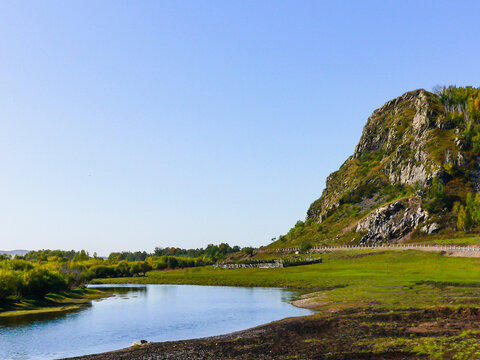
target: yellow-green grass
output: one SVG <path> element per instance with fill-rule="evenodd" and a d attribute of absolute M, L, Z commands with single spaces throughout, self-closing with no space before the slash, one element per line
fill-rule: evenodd
<path fill-rule="evenodd" d="M 244 286 L 286 287 L 304 290 L 310 294 L 310 299 L 304 301 L 312 307 L 331 310 L 352 307 L 369 307 L 390 309 L 409 308 L 420 308 L 439 305 L 460 306 L 460 305 L 473 306 L 480 304 L 480 260 L 473 258 L 462 258 L 448 257 L 435 253 L 408 250 L 406 251 L 341 251 L 325 254 L 323 263 L 319 264 L 273 269 L 258 269 L 254 268 L 230 270 L 224 269 L 215 269 L 211 266 L 199 268 L 149 272 L 145 277 L 102 279 L 96 281 L 104 283 L 187 284 Z"/>
<path fill-rule="evenodd" d="M 88 305 L 91 301 L 111 296 L 110 293 L 102 291 L 90 289 L 77 289 L 58 293 L 49 294 L 43 299 L 23 299 L 23 301 L 0 305 L 0 318 L 4 317 L 8 317 L 28 315 L 44 313 L 61 312 L 75 310 Z"/>

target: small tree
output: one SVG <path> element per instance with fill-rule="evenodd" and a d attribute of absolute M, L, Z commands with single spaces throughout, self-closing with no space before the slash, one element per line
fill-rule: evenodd
<path fill-rule="evenodd" d="M 295 238 L 296 238 L 302 235 L 304 231 L 304 227 L 305 225 L 303 221 L 299 220 L 295 225 L 293 233 Z"/>
<path fill-rule="evenodd" d="M 140 263 L 141 272 L 142 272 L 145 277 L 147 271 L 153 270 L 152 269 L 152 267 L 148 262 L 144 261 Z"/>
<path fill-rule="evenodd" d="M 122 260 L 117 264 L 115 268 L 117 275 L 122 276 L 126 276 L 130 275 L 130 267 L 131 267 L 126 260 Z"/>
<path fill-rule="evenodd" d="M 142 267 L 140 262 L 135 262 L 130 265 L 130 272 L 131 276 L 134 276 L 139 274 L 142 273 Z"/>
<path fill-rule="evenodd" d="M 173 269 L 178 267 L 178 260 L 174 257 L 168 257 L 167 260 L 167 266 L 169 269 Z"/>
<path fill-rule="evenodd" d="M 474 222 L 478 224 L 480 223 L 480 193 L 478 193 L 475 195 L 474 202 L 474 210 L 472 216 Z"/>
<path fill-rule="evenodd" d="M 432 183 L 428 190 L 424 199 L 424 205 L 426 210 L 430 212 L 438 212 L 442 210 L 445 206 L 445 192 L 443 184 L 439 181 L 437 177 L 432 178 Z"/>
<path fill-rule="evenodd" d="M 301 253 L 302 252 L 308 252 L 312 247 L 311 243 L 307 241 L 303 241 L 300 245 L 299 249 Z"/>
<path fill-rule="evenodd" d="M 0 304 L 4 301 L 10 296 L 15 294 L 17 290 L 18 284 L 19 282 L 16 276 L 15 272 L 0 269 Z"/>
<path fill-rule="evenodd" d="M 457 216 L 457 228 L 461 230 L 466 231 L 470 229 L 474 226 L 480 224 L 480 193 L 477 193 L 474 197 L 472 193 L 467 193 L 465 202 L 465 206 L 458 202 L 454 204 L 453 209 Z"/>
<path fill-rule="evenodd" d="M 242 250 L 242 252 L 249 256 L 252 256 L 254 251 L 254 248 L 252 247 L 244 247 Z"/>
<path fill-rule="evenodd" d="M 468 209 L 468 207 L 465 207 L 461 205 L 458 214 L 457 224 L 457 228 L 465 231 L 471 228 L 473 224 L 471 214 Z"/>

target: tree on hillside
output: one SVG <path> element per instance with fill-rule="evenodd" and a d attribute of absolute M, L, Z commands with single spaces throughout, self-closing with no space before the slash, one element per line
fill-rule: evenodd
<path fill-rule="evenodd" d="M 242 252 L 249 256 L 253 256 L 254 248 L 252 247 L 244 247 L 242 250 Z"/>

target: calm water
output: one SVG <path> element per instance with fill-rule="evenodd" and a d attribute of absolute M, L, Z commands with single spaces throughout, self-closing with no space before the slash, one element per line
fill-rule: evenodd
<path fill-rule="evenodd" d="M 92 302 L 92 306 L 76 311 L 62 314 L 25 317 L 20 317 L 6 321 L 0 319 L 0 360 L 52 359 L 107 351 L 128 347 L 135 340 L 161 341 L 187 339 L 221 334 L 244 329 L 290 316 L 298 316 L 310 314 L 308 310 L 296 308 L 287 303 L 295 294 L 282 289 L 270 288 L 248 288 L 178 285 L 126 285 L 104 286 L 100 285 L 95 287 L 107 288 L 115 293 L 114 297 Z"/>

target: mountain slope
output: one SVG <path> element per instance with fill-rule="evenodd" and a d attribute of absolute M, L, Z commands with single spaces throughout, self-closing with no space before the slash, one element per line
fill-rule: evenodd
<path fill-rule="evenodd" d="M 339 243 L 355 244 L 362 243 L 367 244 L 403 241 L 416 236 L 424 236 L 434 233 L 448 233 L 474 230 L 480 223 L 480 195 L 475 200 L 475 193 L 480 190 L 480 90 L 473 88 L 458 88 L 450 86 L 442 88 L 433 93 L 421 89 L 409 92 L 386 103 L 369 117 L 354 153 L 342 165 L 339 170 L 328 176 L 322 196 L 310 205 L 305 222 L 299 221 L 286 235 L 279 238 L 272 246 L 298 245 L 303 242 L 328 244 Z"/>

